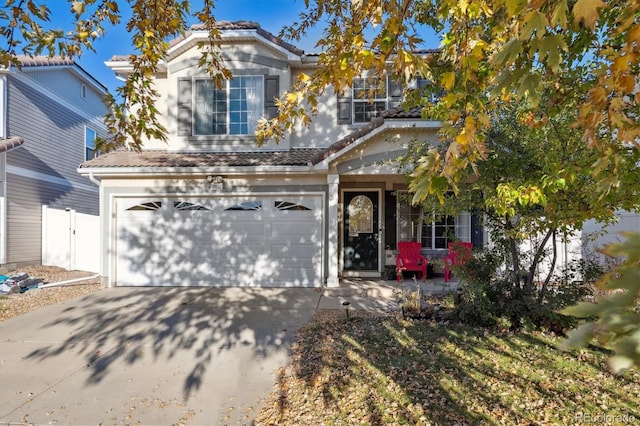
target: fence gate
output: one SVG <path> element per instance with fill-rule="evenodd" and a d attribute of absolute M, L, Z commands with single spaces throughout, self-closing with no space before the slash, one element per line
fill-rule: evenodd
<path fill-rule="evenodd" d="M 50 208 L 45 205 L 42 210 L 42 265 L 57 266 L 69 270 L 78 270 L 98 273 L 100 265 L 99 258 L 99 216 L 79 213 L 72 209 L 63 210 Z"/>

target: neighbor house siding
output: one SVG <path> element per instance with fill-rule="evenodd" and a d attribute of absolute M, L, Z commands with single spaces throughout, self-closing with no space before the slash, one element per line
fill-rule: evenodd
<path fill-rule="evenodd" d="M 23 149 L 12 151 L 8 156 L 8 165 L 19 167 L 65 179 L 72 183 L 94 186 L 89 179 L 78 174 L 76 167 L 85 160 L 84 136 L 86 124 L 92 127 L 99 136 L 106 136 L 106 132 L 100 116 L 83 116 L 35 90 L 17 79 L 11 78 L 8 90 L 8 135 L 21 135 L 25 142 Z"/>
<path fill-rule="evenodd" d="M 40 262 L 41 256 L 41 228 L 42 204 L 59 209 L 72 208 L 77 211 L 98 216 L 97 192 L 58 185 L 9 173 L 7 185 L 8 214 L 7 221 L 7 263 L 30 262 Z"/>
<path fill-rule="evenodd" d="M 84 161 L 84 134 L 86 123 L 100 134 L 104 136 L 104 127 L 95 117 L 82 115 L 49 96 L 45 96 L 19 78 L 10 78 L 7 93 L 7 131 L 9 135 L 20 135 L 25 141 L 24 146 L 7 154 L 7 263 L 41 262 L 41 223 L 42 205 L 58 208 L 72 208 L 81 213 L 98 215 L 99 189 L 87 178 L 79 175 L 76 170 L 79 164 Z"/>
<path fill-rule="evenodd" d="M 70 71 L 62 69 L 56 71 L 46 70 L 38 70 L 28 67 L 23 68 L 24 73 L 37 82 L 43 87 L 45 87 L 53 93 L 71 103 L 83 109 L 87 114 L 95 116 L 102 116 L 106 112 L 102 101 L 102 95 L 94 90 L 90 84 L 86 84 L 73 76 Z M 86 96 L 82 98 L 82 85 L 84 84 L 86 88 Z"/>

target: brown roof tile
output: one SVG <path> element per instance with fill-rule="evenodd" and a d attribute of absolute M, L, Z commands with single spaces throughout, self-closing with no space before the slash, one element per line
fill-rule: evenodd
<path fill-rule="evenodd" d="M 165 151 L 144 151 L 139 153 L 132 151 L 120 150 L 105 154 L 81 164 L 79 168 L 107 168 L 124 167 L 165 168 L 214 167 L 277 166 L 306 166 L 311 158 L 324 149 L 294 149 L 287 151 L 263 152 L 200 153 L 173 153 Z"/>

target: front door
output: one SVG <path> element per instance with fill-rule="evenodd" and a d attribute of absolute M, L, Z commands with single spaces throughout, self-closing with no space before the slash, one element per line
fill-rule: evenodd
<path fill-rule="evenodd" d="M 379 193 L 375 191 L 359 191 L 357 192 L 345 192 L 344 196 L 343 249 L 343 270 L 348 271 L 379 271 Z"/>

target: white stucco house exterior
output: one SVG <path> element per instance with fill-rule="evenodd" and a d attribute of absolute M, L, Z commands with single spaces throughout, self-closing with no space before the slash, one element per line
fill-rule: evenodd
<path fill-rule="evenodd" d="M 397 158 L 414 137 L 436 141 L 440 123 L 421 118 L 419 113 L 393 108 L 401 102 L 402 88 L 390 79 L 383 79 L 374 103 L 357 96 L 370 88 L 367 78 L 355 80 L 352 91 L 342 98 L 330 93 L 322 99 L 320 111 L 309 129 L 300 128 L 278 144 L 270 142 L 259 148 L 253 132 L 258 118 L 276 113 L 273 98 L 282 94 L 294 82 L 297 74 L 317 67 L 317 55 L 306 53 L 272 35 L 253 22 L 219 22 L 225 64 L 234 75 L 223 90 L 214 89 L 204 70 L 198 68 L 198 42 L 207 36 L 198 26 L 172 42 L 161 72 L 154 79 L 161 98 L 158 106 L 169 134 L 168 143 L 151 140 L 145 143 L 142 152 L 114 151 L 84 163 L 77 169 L 83 175 L 100 182 L 103 285 L 112 286 L 338 286 L 341 277 L 381 277 L 387 264 L 393 264 L 392 252 L 400 240 L 421 241 L 424 253 L 431 256 L 445 255 L 448 237 L 483 245 L 483 231 L 470 214 L 424 221 L 425 213 L 398 198 L 397 194 L 406 190 L 405 178 L 385 162 Z M 131 71 L 127 56 L 113 58 L 106 64 L 122 77 Z"/>

